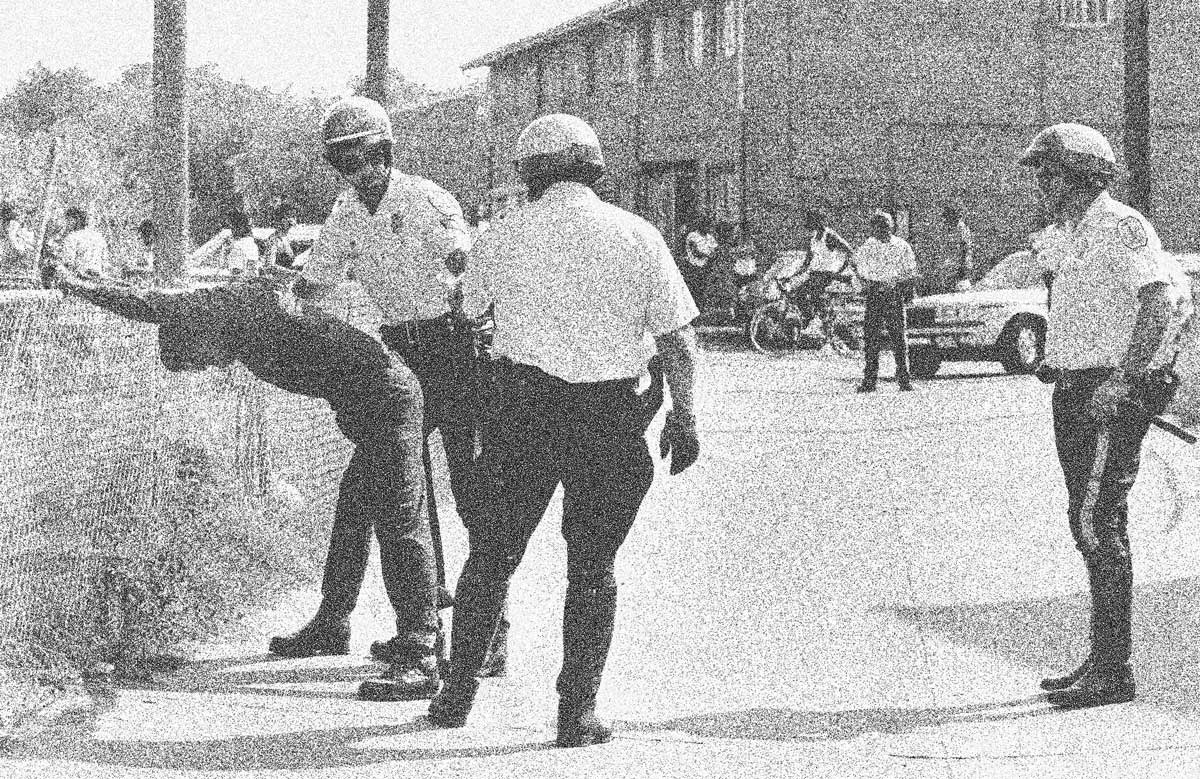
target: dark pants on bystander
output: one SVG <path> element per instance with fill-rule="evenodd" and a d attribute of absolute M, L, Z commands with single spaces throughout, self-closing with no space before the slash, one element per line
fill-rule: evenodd
<path fill-rule="evenodd" d="M 863 332 L 865 365 L 862 385 L 867 388 L 874 388 L 878 380 L 879 354 L 883 344 L 883 331 L 887 331 L 895 358 L 897 380 L 903 387 L 910 382 L 907 347 L 905 299 L 902 293 L 894 286 L 869 283 L 866 292 Z"/>

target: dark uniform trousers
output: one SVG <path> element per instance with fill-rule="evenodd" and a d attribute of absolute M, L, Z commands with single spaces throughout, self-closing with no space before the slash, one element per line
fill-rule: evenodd
<path fill-rule="evenodd" d="M 863 385 L 874 388 L 878 378 L 879 354 L 883 344 L 883 334 L 885 330 L 890 338 L 896 366 L 896 377 L 899 382 L 906 383 L 910 380 L 907 349 L 905 295 L 897 288 L 868 282 L 866 292 L 863 331 L 865 364 Z"/>
<path fill-rule="evenodd" d="M 1128 410 L 1102 426 L 1086 410 L 1094 391 L 1113 373 L 1110 368 L 1064 371 L 1054 386 L 1052 409 L 1056 445 L 1068 492 L 1068 518 L 1072 536 L 1086 564 L 1092 601 L 1091 661 L 1100 667 L 1119 668 L 1127 664 L 1131 653 L 1132 563 L 1127 533 L 1128 495 L 1138 473 L 1142 442 L 1148 431 L 1151 416 L 1161 408 L 1132 412 Z"/>
<path fill-rule="evenodd" d="M 449 315 L 437 318 L 382 326 L 380 331 L 383 342 L 400 356 L 417 377 L 424 395 L 424 427 L 426 436 L 434 430 L 440 431 L 446 456 L 451 490 L 459 516 L 468 528 L 480 511 L 480 492 L 474 483 L 477 455 L 478 409 L 476 365 L 473 334 L 452 325 Z"/>
<path fill-rule="evenodd" d="M 636 393 L 636 379 L 572 384 L 530 367 L 499 360 L 495 361 L 498 407 L 489 427 L 481 462 L 488 489 L 489 518 L 470 528 L 470 552 L 457 586 L 452 637 L 452 680 L 471 680 L 481 665 L 512 576 L 520 562 L 530 538 L 560 482 L 564 490 L 562 532 L 567 544 L 567 589 L 563 619 L 564 658 L 557 686 L 561 695 L 594 701 L 612 637 L 616 601 L 615 560 L 655 473 L 643 433 L 657 406 Z"/>
<path fill-rule="evenodd" d="M 366 572 L 372 530 L 378 539 L 383 583 L 396 615 L 400 643 L 417 651 L 433 649 L 438 626 L 435 604 L 436 580 L 429 526 L 423 515 L 424 475 L 421 462 L 422 394 L 415 376 L 393 356 L 386 385 L 363 393 L 348 382 L 339 398 L 330 399 L 340 429 L 356 447 L 342 477 L 323 580 L 321 611 L 330 618 L 344 619 L 353 611 Z"/>

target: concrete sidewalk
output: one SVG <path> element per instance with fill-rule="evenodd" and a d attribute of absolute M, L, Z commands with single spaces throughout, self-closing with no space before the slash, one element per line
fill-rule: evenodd
<path fill-rule="evenodd" d="M 1075 712 L 1054 711 L 1036 694 L 1039 676 L 1079 661 L 1086 635 L 1085 581 L 1062 516 L 1065 499 L 1050 440 L 1046 390 L 1032 379 L 994 376 L 989 366 L 965 366 L 958 377 L 925 382 L 903 396 L 886 382 L 874 396 L 854 395 L 858 363 L 805 355 L 773 360 L 741 352 L 708 352 L 701 382 L 703 459 L 682 477 L 660 475 L 618 563 L 622 588 L 618 630 L 600 703 L 618 727 L 614 743 L 575 751 L 551 748 L 565 559 L 557 501 L 536 535 L 513 585 L 512 662 L 508 679 L 486 681 L 467 729 L 429 730 L 422 719 L 427 703 L 371 704 L 353 699 L 358 680 L 381 669 L 363 656 L 370 641 L 387 633 L 381 583 L 370 578 L 355 620 L 354 656 L 292 661 L 265 656 L 266 637 L 299 625 L 316 605 L 315 593 L 303 593 L 243 624 L 234 636 L 202 648 L 196 663 L 149 686 L 114 690 L 26 739 L 0 766 L 4 777 L 497 777 L 1172 777 L 1200 775 L 1200 675 L 1195 647 L 1200 645 L 1200 558 L 1196 554 L 1197 462 L 1186 446 L 1152 433 L 1134 500 L 1133 538 L 1137 579 L 1135 639 L 1140 698 L 1132 704 Z M 460 568 L 466 540 L 449 510 L 445 530 L 451 572 Z"/>

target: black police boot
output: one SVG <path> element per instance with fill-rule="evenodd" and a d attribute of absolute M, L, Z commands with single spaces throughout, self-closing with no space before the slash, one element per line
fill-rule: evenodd
<path fill-rule="evenodd" d="M 1078 667 L 1066 674 L 1061 676 L 1043 678 L 1039 683 L 1040 688 L 1047 691 L 1054 691 L 1066 689 L 1074 685 L 1085 674 L 1092 662 L 1092 656 L 1090 652 L 1088 656 Z M 1093 607 L 1089 619 L 1089 629 L 1088 640 L 1089 648 L 1095 646 L 1095 611 Z M 1094 572 L 1095 566 L 1088 564 L 1087 569 L 1089 585 L 1089 593 L 1095 593 L 1097 586 Z"/>
<path fill-rule="evenodd" d="M 1083 674 L 1069 687 L 1048 693 L 1047 701 L 1062 708 L 1081 708 L 1122 703 L 1133 700 L 1136 694 L 1136 684 L 1128 661 L 1131 655 L 1132 569 L 1129 559 L 1113 556 L 1089 561 L 1089 571 L 1092 582 L 1093 620 L 1092 652 Z"/>
<path fill-rule="evenodd" d="M 372 659 L 388 663 L 393 663 L 403 650 L 405 642 L 403 635 L 399 633 L 390 639 L 372 642 L 368 653 Z M 440 624 L 440 619 L 434 646 L 434 654 L 437 659 L 439 671 L 442 677 L 448 676 L 449 670 L 449 660 L 447 656 L 445 634 Z"/>
<path fill-rule="evenodd" d="M 330 655 L 345 655 L 349 654 L 350 628 L 348 619 L 330 616 L 318 610 L 318 614 L 296 632 L 285 636 L 277 636 L 270 639 L 268 648 L 270 653 L 283 657 L 296 658 Z"/>
<path fill-rule="evenodd" d="M 427 646 L 413 643 L 396 647 L 391 666 L 381 677 L 366 680 L 359 685 L 358 697 L 364 700 L 388 702 L 427 699 L 432 698 L 442 685 L 437 655 Z"/>
<path fill-rule="evenodd" d="M 498 678 L 507 676 L 507 662 L 508 648 L 507 641 L 510 624 L 508 617 L 508 606 L 506 602 L 501 613 L 486 656 L 478 674 L 479 678 Z"/>
<path fill-rule="evenodd" d="M 1040 688 L 1047 691 L 1053 691 L 1062 690 L 1071 687 L 1084 675 L 1091 665 L 1091 658 L 1089 657 L 1074 670 L 1063 676 L 1043 678 L 1039 683 Z"/>
<path fill-rule="evenodd" d="M 1070 687 L 1048 693 L 1047 698 L 1048 702 L 1061 708 L 1084 708 L 1114 704 L 1132 701 L 1136 696 L 1136 686 L 1131 667 L 1127 664 L 1115 665 L 1102 665 L 1097 663 L 1089 665 L 1083 675 Z"/>
<path fill-rule="evenodd" d="M 556 746 L 569 748 L 605 743 L 612 739 L 612 730 L 609 724 L 598 718 L 595 713 L 596 699 L 613 634 L 616 609 L 616 585 L 610 585 L 600 588 L 576 588 L 569 585 L 564 605 L 563 630 L 564 662 L 556 684 L 559 697 Z"/>
<path fill-rule="evenodd" d="M 478 675 L 483 664 L 507 595 L 507 582 L 478 579 L 465 569 L 456 591 L 451 637 L 451 667 L 449 676 L 440 693 L 432 700 L 429 711 L 429 721 L 437 727 L 450 728 L 463 727 L 472 708 L 479 684 Z"/>

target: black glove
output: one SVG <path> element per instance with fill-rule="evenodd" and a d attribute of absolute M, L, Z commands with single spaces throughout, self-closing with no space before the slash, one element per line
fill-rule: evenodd
<path fill-rule="evenodd" d="M 696 431 L 695 415 L 673 410 L 667 413 L 665 424 L 660 437 L 660 456 L 664 459 L 671 455 L 670 475 L 675 475 L 680 473 L 698 460 L 700 446 Z"/>

